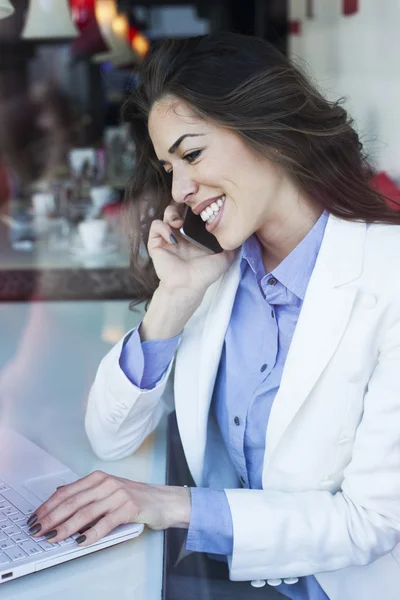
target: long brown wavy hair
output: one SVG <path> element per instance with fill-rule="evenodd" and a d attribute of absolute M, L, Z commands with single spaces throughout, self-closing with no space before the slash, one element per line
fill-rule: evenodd
<path fill-rule="evenodd" d="M 218 33 L 210 35 L 182 40 L 169 40 L 156 47 L 146 59 L 140 71 L 140 83 L 122 107 L 122 120 L 129 123 L 136 145 L 136 165 L 126 192 L 126 199 L 130 205 L 132 254 L 131 265 L 137 291 L 137 301 L 150 299 L 158 284 L 158 278 L 145 251 L 151 220 L 162 219 L 165 208 L 171 201 L 171 181 L 157 160 L 148 132 L 148 117 L 154 103 L 167 95 L 185 101 L 199 117 L 235 132 L 250 146 L 265 156 L 270 156 L 272 150 L 279 151 L 280 165 L 307 195 L 319 201 L 328 212 L 342 219 L 391 224 L 400 224 L 400 214 L 390 208 L 385 198 L 370 186 L 370 182 L 373 172 L 363 151 L 362 145 L 352 125 L 352 120 L 342 106 L 342 100 L 331 102 L 324 98 L 298 67 L 265 40 L 231 33 Z"/>

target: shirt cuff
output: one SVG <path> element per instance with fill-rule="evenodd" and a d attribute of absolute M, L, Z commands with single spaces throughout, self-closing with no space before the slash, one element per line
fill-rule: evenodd
<path fill-rule="evenodd" d="M 204 488 L 191 488 L 192 505 L 190 521 L 186 544 L 186 550 L 191 551 L 204 552 L 212 554 L 225 555 L 230 555 L 233 551 L 233 527 L 230 507 L 225 492 L 223 491 Z"/>
<path fill-rule="evenodd" d="M 154 340 L 141 342 L 139 331 L 140 323 L 125 339 L 119 360 L 120 368 L 131 383 L 140 389 L 153 389 L 162 378 L 174 356 L 179 340 L 180 336 L 164 340 Z"/>
<path fill-rule="evenodd" d="M 180 339 L 180 335 L 164 340 L 154 340 L 142 342 L 141 344 L 144 360 L 144 365 L 141 383 L 141 388 L 146 389 L 152 389 L 158 382 L 162 378 L 174 356 Z"/>

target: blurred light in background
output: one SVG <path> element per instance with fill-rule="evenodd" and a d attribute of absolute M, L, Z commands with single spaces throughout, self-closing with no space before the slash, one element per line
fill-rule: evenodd
<path fill-rule="evenodd" d="M 79 33 L 73 22 L 70 7 L 68 0 L 57 0 L 57 3 L 53 0 L 30 0 L 26 22 L 22 34 L 22 39 L 41 39 L 41 40 L 58 38 L 63 39 L 68 39 L 75 38 Z"/>
<path fill-rule="evenodd" d="M 144 57 L 150 48 L 150 44 L 148 39 L 134 26 L 130 26 L 129 31 L 129 40 L 131 44 L 133 51 L 140 57 Z"/>
<path fill-rule="evenodd" d="M 116 2 L 115 0 L 96 0 L 95 5 L 95 12 L 97 21 L 102 34 L 110 50 L 109 52 L 98 54 L 93 57 L 94 62 L 110 61 L 115 66 L 126 65 L 130 65 L 137 61 L 130 46 L 128 38 L 129 24 L 126 16 L 118 13 Z"/>
<path fill-rule="evenodd" d="M 123 14 L 119 14 L 112 20 L 112 28 L 114 33 L 121 38 L 128 39 L 129 31 L 129 23 L 127 17 Z"/>
<path fill-rule="evenodd" d="M 7 0 L 0 0 L 0 19 L 3 19 L 8 17 L 14 13 L 14 9 L 10 2 Z"/>

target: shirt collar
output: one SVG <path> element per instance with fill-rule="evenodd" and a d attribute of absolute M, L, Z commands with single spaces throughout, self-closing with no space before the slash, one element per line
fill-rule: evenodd
<path fill-rule="evenodd" d="M 304 301 L 305 294 L 319 251 L 324 235 L 325 229 L 329 216 L 328 212 L 324 211 L 319 219 L 305 237 L 283 261 L 270 273 L 266 274 L 262 259 L 261 245 L 255 233 L 243 244 L 241 254 L 241 261 L 242 275 L 247 263 L 254 273 L 259 284 L 264 277 L 273 275 L 277 280 L 299 298 Z"/>

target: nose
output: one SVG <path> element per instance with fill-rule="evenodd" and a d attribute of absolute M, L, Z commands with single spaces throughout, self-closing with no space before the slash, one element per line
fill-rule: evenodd
<path fill-rule="evenodd" d="M 172 177 L 172 185 L 171 192 L 173 200 L 178 203 L 183 203 L 188 201 L 193 195 L 197 193 L 198 189 L 198 185 L 188 175 L 187 171 L 184 169 L 174 169 Z"/>

